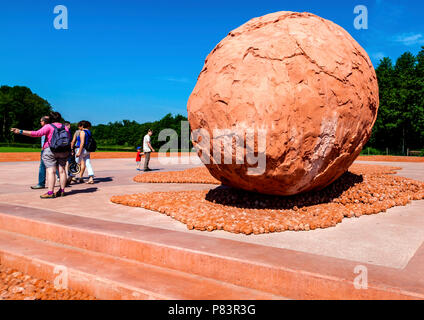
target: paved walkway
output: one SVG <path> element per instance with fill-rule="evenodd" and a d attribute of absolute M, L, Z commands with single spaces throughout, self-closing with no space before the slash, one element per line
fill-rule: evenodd
<path fill-rule="evenodd" d="M 174 190 L 211 189 L 217 186 L 194 184 L 136 184 L 131 180 L 137 173 L 133 159 L 93 160 L 94 169 L 96 173 L 96 183 L 92 185 L 82 184 L 72 186 L 67 197 L 51 200 L 41 200 L 39 196 L 43 190 L 32 190 L 28 187 L 35 183 L 38 170 L 38 162 L 0 163 L 0 203 L 13 204 L 41 209 L 45 208 L 67 214 L 89 217 L 103 220 L 154 227 L 211 237 L 229 239 L 272 247 L 288 249 L 308 253 L 398 269 L 404 269 L 424 242 L 424 201 L 416 201 L 405 207 L 392 208 L 385 213 L 357 218 L 347 219 L 333 228 L 303 232 L 287 232 L 257 235 L 232 234 L 224 231 L 205 232 L 188 230 L 185 225 L 165 215 L 140 208 L 134 208 L 113 204 L 109 200 L 112 195 L 143 192 Z M 415 179 L 424 180 L 424 163 L 361 162 L 360 163 L 391 165 L 404 168 L 397 174 Z M 195 166 L 194 164 L 161 165 L 156 158 L 151 160 L 151 167 L 163 170 L 180 170 Z"/>

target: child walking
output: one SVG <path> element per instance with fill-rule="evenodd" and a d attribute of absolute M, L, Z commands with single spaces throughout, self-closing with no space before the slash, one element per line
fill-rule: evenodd
<path fill-rule="evenodd" d="M 136 163 L 136 170 L 141 171 L 141 158 L 142 154 L 141 147 L 139 147 L 137 148 Z"/>

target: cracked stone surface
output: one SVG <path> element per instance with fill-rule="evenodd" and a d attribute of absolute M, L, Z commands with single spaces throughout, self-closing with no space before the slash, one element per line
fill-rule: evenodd
<path fill-rule="evenodd" d="M 266 194 L 291 195 L 324 188 L 345 173 L 356 158 L 369 138 L 376 118 L 379 102 L 376 74 L 367 53 L 344 29 L 330 21 L 309 13 L 277 12 L 250 21 L 229 33 L 208 56 L 188 103 L 188 116 L 192 131 L 203 129 L 200 139 L 194 137 L 194 144 L 211 174 L 225 185 Z M 254 156 L 267 162 L 255 173 L 250 175 L 248 170 L 257 167 Z M 250 129 L 254 131 L 257 141 L 253 140 Z M 217 148 L 221 144 L 227 148 Z M 250 165 L 246 160 L 250 156 Z"/>

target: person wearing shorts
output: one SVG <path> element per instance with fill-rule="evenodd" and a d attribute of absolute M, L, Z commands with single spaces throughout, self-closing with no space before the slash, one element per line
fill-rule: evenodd
<path fill-rule="evenodd" d="M 89 179 L 86 184 L 94 184 L 94 172 L 91 165 L 90 157 L 90 153 L 83 147 L 87 142 L 88 137 L 91 133 L 90 129 L 92 124 L 88 121 L 83 120 L 78 123 L 78 134 L 75 139 L 76 141 L 75 146 L 76 148 L 75 153 L 76 161 L 81 164 L 80 177 L 76 179 L 81 183 L 83 182 L 83 176 L 86 168 L 87 168 Z M 71 147 L 74 146 L 72 142 Z"/>
<path fill-rule="evenodd" d="M 52 124 L 47 124 L 37 131 L 29 131 L 12 128 L 11 131 L 16 134 L 19 134 L 31 137 L 39 137 L 46 136 L 45 142 L 43 146 L 42 160 L 46 168 L 47 174 L 47 184 L 48 192 L 39 197 L 43 199 L 51 199 L 57 197 L 61 197 L 65 195 L 66 177 L 65 168 L 68 156 L 69 156 L 69 151 L 63 152 L 52 152 L 50 148 L 50 142 L 51 142 L 54 130 L 53 126 L 59 128 L 63 125 L 59 122 L 62 118 L 59 112 L 50 112 L 49 119 Z M 60 190 L 56 193 L 54 193 L 55 183 L 56 182 L 55 173 L 57 168 L 59 168 Z M 69 129 L 65 127 L 65 129 L 68 133 L 70 138 Z"/>
<path fill-rule="evenodd" d="M 67 176 L 67 180 L 66 187 L 68 187 L 70 186 L 70 182 L 72 178 L 72 174 L 70 171 L 69 166 L 73 156 L 72 151 L 72 149 L 67 159 L 67 162 L 65 167 L 65 171 Z M 72 136 L 71 127 L 71 123 L 67 121 L 66 120 L 65 125 L 69 130 L 70 135 Z"/>

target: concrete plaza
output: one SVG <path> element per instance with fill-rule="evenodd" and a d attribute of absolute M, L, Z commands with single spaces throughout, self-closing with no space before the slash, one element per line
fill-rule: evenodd
<path fill-rule="evenodd" d="M 36 183 L 39 162 L 0 162 L 0 232 L 7 232 L 0 240 L 0 250 L 3 263 L 13 264 L 13 259 L 7 257 L 14 254 L 7 244 L 7 235 L 11 233 L 73 246 L 73 241 L 61 239 L 57 234 L 42 235 L 31 230 L 31 224 L 21 230 L 14 224 L 18 221 L 49 225 L 53 224 L 71 228 L 81 228 L 92 233 L 108 233 L 125 238 L 126 233 L 129 239 L 147 242 L 157 241 L 160 245 L 181 249 L 179 260 L 191 259 L 191 265 L 159 258 L 147 258 L 145 253 L 134 253 L 134 260 L 211 279 L 235 286 L 228 297 L 237 298 L 284 298 L 305 299 L 336 298 L 341 299 L 424 298 L 424 201 L 415 201 L 404 207 L 396 207 L 379 214 L 357 218 L 345 219 L 335 227 L 304 232 L 287 232 L 257 235 L 234 234 L 223 231 L 205 232 L 190 230 L 183 224 L 165 215 L 140 208 L 129 207 L 113 204 L 109 200 L 112 195 L 158 191 L 205 189 L 215 188 L 217 185 L 185 184 L 136 184 L 132 179 L 137 173 L 133 159 L 101 159 L 92 161 L 96 177 L 94 185 L 83 184 L 71 185 L 66 197 L 50 200 L 43 200 L 38 197 L 45 190 L 30 190 L 30 186 Z M 368 163 L 402 167 L 398 175 L 424 181 L 424 163 L 370 162 Z M 127 259 L 121 255 L 124 249 L 119 248 L 119 255 L 93 244 L 96 239 L 93 234 L 88 242 L 74 246 L 101 253 Z M 358 266 L 365 266 L 367 271 L 368 289 L 355 289 L 354 283 Z M 195 166 L 190 164 L 163 165 L 154 157 L 151 161 L 151 168 L 163 170 L 181 170 Z M 230 267 L 238 264 L 246 270 L 245 276 L 238 278 Z M 213 265 L 208 270 L 192 265 L 203 262 L 206 256 Z M 204 258 L 186 257 L 188 251 Z M 149 297 L 167 298 L 166 294 L 156 296 L 153 292 Z M 236 291 L 240 288 L 249 288 L 253 292 Z M 218 265 L 224 274 L 227 269 L 227 275 L 219 275 Z M 168 298 L 187 298 L 176 294 Z M 213 295 L 205 298 L 227 298 Z M 262 274 L 265 270 L 271 270 L 269 275 Z M 218 256 L 221 261 L 212 260 Z M 119 294 L 116 298 L 127 297 Z M 199 293 L 195 298 L 203 296 Z"/>

